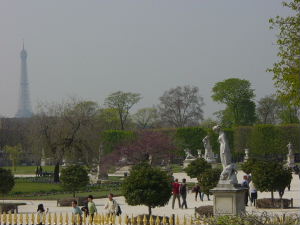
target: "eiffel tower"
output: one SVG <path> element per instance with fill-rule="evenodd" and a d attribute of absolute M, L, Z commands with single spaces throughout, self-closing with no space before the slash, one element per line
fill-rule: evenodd
<path fill-rule="evenodd" d="M 32 116 L 31 101 L 30 103 L 29 88 L 27 70 L 27 53 L 25 49 L 24 48 L 24 41 L 23 43 L 23 47 L 20 54 L 21 62 L 21 73 L 20 82 L 19 97 L 19 101 L 18 110 L 15 116 L 15 117 L 20 118 L 27 118 Z"/>

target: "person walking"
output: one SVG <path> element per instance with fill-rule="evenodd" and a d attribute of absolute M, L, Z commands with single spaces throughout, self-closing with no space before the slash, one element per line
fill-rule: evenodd
<path fill-rule="evenodd" d="M 186 178 L 182 179 L 182 184 L 180 186 L 180 194 L 182 198 L 182 204 L 181 208 L 185 207 L 186 210 L 187 208 L 187 204 L 186 200 L 187 196 L 187 190 L 186 179 L 184 179 Z"/>
<path fill-rule="evenodd" d="M 248 175 L 245 175 L 243 176 L 242 187 L 245 188 L 245 193 L 244 202 L 245 206 L 248 206 L 249 190 L 249 184 Z"/>
<path fill-rule="evenodd" d="M 195 201 L 197 201 L 197 196 L 199 195 L 200 200 L 203 201 L 201 194 L 201 189 L 199 184 L 197 184 L 193 187 L 192 192 L 195 193 Z"/>
<path fill-rule="evenodd" d="M 97 213 L 97 209 L 94 202 L 93 201 L 93 197 L 94 196 L 90 195 L 88 197 L 88 212 L 91 217 L 91 223 L 93 220 L 95 212 L 96 213 Z"/>
<path fill-rule="evenodd" d="M 39 204 L 37 210 L 37 217 L 39 221 L 38 225 L 42 225 L 43 223 L 43 221 L 44 215 L 45 217 L 48 212 L 48 207 L 46 212 L 43 205 L 43 204 Z"/>
<path fill-rule="evenodd" d="M 173 197 L 172 202 L 172 209 L 174 209 L 175 201 L 177 197 L 178 200 L 178 204 L 180 209 L 181 207 L 180 198 L 180 194 L 179 190 L 180 188 L 180 184 L 178 183 L 178 179 L 174 179 L 176 180 L 172 183 L 172 193 Z"/>
<path fill-rule="evenodd" d="M 205 200 L 204 199 L 204 197 L 205 193 L 203 192 L 201 192 L 201 201 Z M 207 193 L 206 196 L 207 196 L 207 200 L 210 201 L 209 193 Z"/>
<path fill-rule="evenodd" d="M 78 202 L 75 200 L 73 200 L 72 203 L 72 216 L 74 216 L 74 225 L 79 224 L 81 225 L 82 223 L 82 212 L 80 208 L 78 206 Z M 79 221 L 77 221 L 78 219 L 79 217 Z"/>
<path fill-rule="evenodd" d="M 252 203 L 255 207 L 256 205 L 257 195 L 257 191 L 254 185 L 253 181 L 251 181 L 249 185 L 250 198 L 251 204 L 252 206 Z"/>
<path fill-rule="evenodd" d="M 107 214 L 110 215 L 116 215 L 116 212 L 118 208 L 118 204 L 117 203 L 113 198 L 113 194 L 111 192 L 108 196 L 108 200 L 107 203 L 106 203 L 104 208 L 107 210 Z"/>

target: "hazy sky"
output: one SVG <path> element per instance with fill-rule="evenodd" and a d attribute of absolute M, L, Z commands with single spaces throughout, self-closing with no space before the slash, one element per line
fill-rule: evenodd
<path fill-rule="evenodd" d="M 103 105 L 104 97 L 117 90 L 142 93 L 143 99 L 134 109 L 155 105 L 165 90 L 180 85 L 197 85 L 205 103 L 204 110 L 206 118 L 224 107 L 211 100 L 211 89 L 216 82 L 232 77 L 236 77 L 250 80 L 256 93 L 257 99 L 274 92 L 272 74 L 265 72 L 267 67 L 272 65 L 276 58 L 275 32 L 268 29 L 268 19 L 277 15 L 287 15 L 287 10 L 281 6 L 281 0 L 122 0 L 43 0 L 0 0 L 0 115 L 13 116 L 17 111 L 20 73 L 20 59 L 19 55 L 22 45 L 22 38 L 25 38 L 25 48 L 28 53 L 28 71 L 32 104 L 34 109 L 38 101 L 60 101 L 70 96 L 93 100 Z"/>

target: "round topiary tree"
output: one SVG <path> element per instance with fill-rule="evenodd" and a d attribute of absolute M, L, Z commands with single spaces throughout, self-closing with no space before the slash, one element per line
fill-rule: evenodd
<path fill-rule="evenodd" d="M 204 159 L 202 157 L 191 162 L 184 170 L 187 174 L 189 176 L 192 178 L 197 178 L 200 174 L 204 172 L 208 169 L 210 169 L 213 167 Z"/>
<path fill-rule="evenodd" d="M 214 169 L 208 169 L 206 170 L 197 177 L 199 178 L 197 178 L 200 185 L 201 191 L 207 195 L 209 195 L 211 189 L 217 186 L 220 177 L 221 171 L 222 173 L 221 169 L 217 168 L 212 168 Z"/>
<path fill-rule="evenodd" d="M 151 215 L 151 209 L 158 206 L 163 206 L 167 204 L 171 196 L 172 189 L 171 186 L 172 179 L 166 172 L 161 170 L 158 168 L 152 168 L 149 164 L 145 163 L 141 163 L 134 166 L 130 172 L 130 174 L 124 181 L 122 185 L 122 190 L 127 203 L 130 205 L 146 205 L 149 211 L 149 215 Z"/>
<path fill-rule="evenodd" d="M 9 193 L 11 191 L 15 184 L 14 179 L 14 177 L 10 170 L 5 169 L 1 168 L 0 169 L 0 192 L 4 198 L 4 195 Z"/>
<path fill-rule="evenodd" d="M 278 191 L 282 192 L 290 183 L 292 178 L 292 174 L 290 169 L 284 167 L 282 163 L 280 163 L 273 161 L 260 161 L 256 163 L 256 164 L 253 168 L 252 172 L 252 176 L 253 182 L 258 191 L 265 192 L 271 192 L 271 197 L 273 202 L 274 196 L 274 191 Z"/>
<path fill-rule="evenodd" d="M 89 184 L 89 179 L 87 171 L 83 166 L 73 165 L 71 165 L 64 169 L 62 169 L 60 178 L 61 184 L 64 189 L 73 193 L 73 197 L 75 197 L 75 192 L 85 187 Z"/>

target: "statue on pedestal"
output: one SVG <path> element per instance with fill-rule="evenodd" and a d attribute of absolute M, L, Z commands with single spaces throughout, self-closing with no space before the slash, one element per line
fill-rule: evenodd
<path fill-rule="evenodd" d="M 245 152 L 244 162 L 248 162 L 247 161 L 249 158 L 249 148 L 248 150 L 246 147 Z"/>
<path fill-rule="evenodd" d="M 290 141 L 287 146 L 288 150 L 287 159 L 287 166 L 289 167 L 293 167 L 295 164 L 295 158 L 293 148 L 293 146 Z"/>
<path fill-rule="evenodd" d="M 224 131 L 222 131 L 220 126 L 218 125 L 217 125 L 213 127 L 213 131 L 219 134 L 218 141 L 220 144 L 220 157 L 223 169 L 223 170 L 220 176 L 220 180 L 219 182 L 232 184 L 236 184 L 238 183 L 237 179 L 236 174 L 237 173 L 235 164 L 233 164 L 231 158 L 231 154 L 229 144 Z"/>
<path fill-rule="evenodd" d="M 202 153 L 200 149 L 197 150 L 198 158 L 202 158 Z"/>
<path fill-rule="evenodd" d="M 214 162 L 214 159 L 212 149 L 209 138 L 209 136 L 206 136 L 202 141 L 204 145 L 205 150 L 204 159 L 208 162 Z"/>

